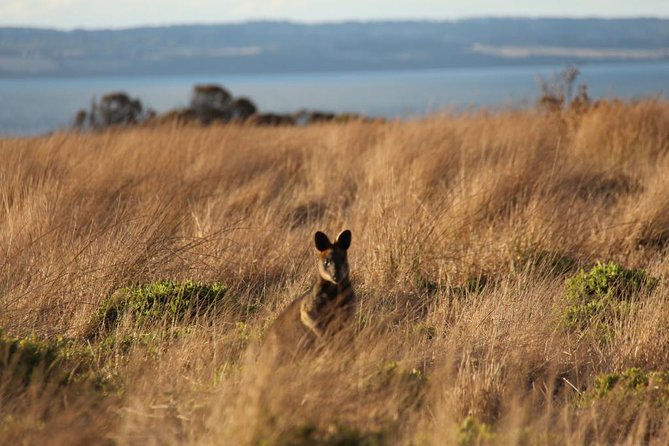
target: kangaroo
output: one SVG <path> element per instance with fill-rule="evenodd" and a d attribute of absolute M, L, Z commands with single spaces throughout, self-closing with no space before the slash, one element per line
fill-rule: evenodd
<path fill-rule="evenodd" d="M 318 255 L 318 276 L 316 284 L 311 290 L 294 300 L 281 314 L 270 329 L 266 343 L 276 350 L 280 349 L 294 355 L 297 351 L 310 348 L 317 340 L 330 336 L 343 329 L 354 313 L 355 297 L 349 278 L 349 270 L 347 251 L 351 243 L 351 230 L 345 230 L 340 233 L 332 244 L 327 235 L 319 231 L 315 233 L 314 240 Z"/>

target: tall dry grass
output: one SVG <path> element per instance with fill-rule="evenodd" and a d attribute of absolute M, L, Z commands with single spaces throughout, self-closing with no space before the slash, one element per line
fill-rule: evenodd
<path fill-rule="evenodd" d="M 79 383 L 58 384 L 47 372 L 34 375 L 27 387 L 16 383 L 10 366 L 0 371 L 0 440 L 6 444 L 242 444 L 553 444 L 668 443 L 669 431 L 647 428 L 653 407 L 632 414 L 625 412 L 625 403 L 593 406 L 578 404 L 599 373 L 638 367 L 648 370 L 669 370 L 669 302 L 665 280 L 616 325 L 611 343 L 568 332 L 562 322 L 567 272 L 549 267 L 552 258 L 569 258 L 585 268 L 598 260 L 613 260 L 664 279 L 669 271 L 665 247 L 669 236 L 669 103 L 649 100 L 630 103 L 608 102 L 580 114 L 514 110 L 435 116 L 415 122 L 324 124 L 305 128 L 165 127 L 96 134 L 65 134 L 0 140 L 0 325 L 7 336 L 52 338 L 60 335 L 88 353 L 83 367 L 108 384 L 102 390 Z M 353 346 L 336 346 L 270 371 L 254 354 L 276 314 L 310 285 L 315 273 L 311 242 L 315 229 L 333 233 L 347 227 L 354 233 L 350 255 L 352 280 L 359 299 L 357 335 Z M 153 327 L 119 326 L 111 338 L 96 334 L 96 316 L 104 299 L 126 284 L 188 279 L 224 282 L 242 311 L 215 311 Z"/>

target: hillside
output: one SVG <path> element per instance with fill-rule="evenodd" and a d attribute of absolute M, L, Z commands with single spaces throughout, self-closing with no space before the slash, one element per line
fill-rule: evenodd
<path fill-rule="evenodd" d="M 589 61 L 667 60 L 669 56 L 669 19 L 520 19 L 475 19 L 451 21 L 354 22 L 311 25 L 285 22 L 255 22 L 238 24 L 177 26 L 112 30 L 83 30 L 63 31 L 40 29 L 0 28 L 0 76 L 50 76 L 204 74 L 337 71 L 489 66 L 520 64 L 558 64 Z"/>
<path fill-rule="evenodd" d="M 669 103 L 645 100 L 637 103 L 603 102 L 587 110 L 547 113 L 536 110 L 488 112 L 436 116 L 413 122 L 324 124 L 284 128 L 168 126 L 96 133 L 61 133 L 35 138 L 0 139 L 0 328 L 0 434 L 6 444 L 222 444 L 275 445 L 612 444 L 631 443 L 666 444 L 669 371 L 669 206 Z M 331 235 L 344 227 L 353 231 L 350 259 L 353 285 L 359 298 L 353 345 L 330 347 L 296 362 L 268 371 L 255 353 L 277 314 L 310 285 L 316 273 L 313 232 L 321 229 Z"/>

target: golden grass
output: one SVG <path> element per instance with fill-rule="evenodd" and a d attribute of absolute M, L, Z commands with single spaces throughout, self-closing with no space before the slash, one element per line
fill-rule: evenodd
<path fill-rule="evenodd" d="M 611 343 L 566 331 L 560 319 L 566 307 L 564 273 L 536 260 L 562 256 L 587 267 L 597 260 L 614 260 L 628 267 L 642 267 L 661 279 L 669 272 L 666 247 L 669 237 L 669 103 L 650 100 L 631 103 L 609 102 L 580 114 L 512 110 L 436 116 L 414 122 L 324 124 L 303 128 L 165 127 L 96 134 L 65 134 L 0 140 L 0 327 L 11 336 L 65 337 L 88 353 L 86 367 L 111 390 L 93 390 L 38 377 L 19 390 L 9 367 L 0 370 L 0 437 L 5 444 L 78 444 L 110 442 L 121 444 L 553 444 L 668 443 L 669 431 L 648 428 L 649 407 L 635 414 L 624 413 L 624 405 L 592 406 L 579 404 L 579 393 L 588 391 L 598 373 L 628 369 L 669 370 L 669 303 L 665 279 L 615 326 Z M 345 227 L 353 231 L 350 259 L 353 284 L 359 298 L 358 330 L 354 346 L 334 347 L 274 370 L 266 370 L 255 353 L 269 325 L 281 309 L 308 287 L 316 275 L 311 237 L 317 229 L 332 234 Z M 104 299 L 126 284 L 189 279 L 224 282 L 240 307 L 256 310 L 213 312 L 152 328 L 120 324 L 113 338 L 96 335 L 96 316 Z"/>

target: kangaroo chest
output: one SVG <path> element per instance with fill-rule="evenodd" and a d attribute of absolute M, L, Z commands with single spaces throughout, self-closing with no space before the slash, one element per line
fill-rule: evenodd
<path fill-rule="evenodd" d="M 321 281 L 318 285 L 315 291 L 314 300 L 314 306 L 317 311 L 337 310 L 336 309 L 347 305 L 352 301 L 353 295 L 350 283 L 347 282 L 343 284 L 337 285 L 329 282 Z"/>
<path fill-rule="evenodd" d="M 345 320 L 351 313 L 354 296 L 349 282 L 336 285 L 325 281 L 320 281 L 310 295 L 303 300 L 300 311 L 300 319 L 304 325 L 318 336 L 322 336 L 332 321 L 336 319 Z"/>

